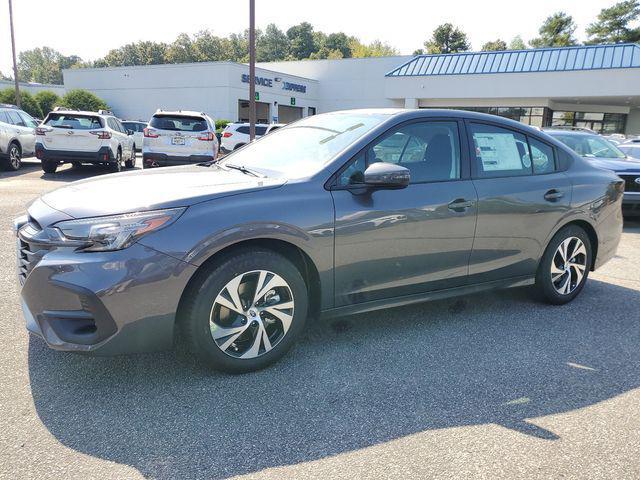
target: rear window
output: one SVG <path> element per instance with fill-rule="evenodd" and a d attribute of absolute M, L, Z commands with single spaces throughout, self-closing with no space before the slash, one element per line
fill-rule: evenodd
<path fill-rule="evenodd" d="M 150 122 L 150 126 L 157 129 L 179 131 L 191 131 L 198 132 L 207 130 L 207 124 L 205 119 L 201 117 L 174 115 L 159 115 L 157 116 L 153 116 Z"/>
<path fill-rule="evenodd" d="M 256 134 L 257 136 L 261 136 L 265 134 L 267 129 L 267 127 L 263 126 L 256 126 Z M 250 127 L 248 126 L 242 126 L 237 128 L 237 131 L 240 133 L 249 135 L 250 133 Z"/>
<path fill-rule="evenodd" d="M 73 114 L 64 114 L 50 113 L 44 123 L 45 125 L 53 127 L 80 130 L 87 130 L 103 128 L 103 125 L 99 117 L 93 116 Z"/>
<path fill-rule="evenodd" d="M 142 132 L 144 128 L 144 124 L 143 124 L 136 122 L 122 122 L 122 125 L 128 130 L 130 130 L 136 132 Z"/>

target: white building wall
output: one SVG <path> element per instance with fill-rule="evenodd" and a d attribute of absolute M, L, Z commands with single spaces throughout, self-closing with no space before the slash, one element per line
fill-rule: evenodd
<path fill-rule="evenodd" d="M 242 73 L 249 74 L 247 65 L 228 62 L 187 64 L 121 67 L 93 69 L 72 69 L 63 71 L 65 85 L 68 90 L 75 88 L 87 89 L 104 99 L 117 116 L 124 119 L 136 119 L 147 121 L 158 108 L 169 110 L 192 110 L 205 112 L 215 119 L 225 119 L 233 121 L 237 120 L 239 99 L 248 100 L 249 85 L 241 81 Z M 318 81 L 263 69 L 256 69 L 256 75 L 274 80 L 278 78 L 288 82 L 306 85 L 306 93 L 287 91 L 281 89 L 282 82 L 274 82 L 272 87 L 256 86 L 261 102 L 269 102 L 273 106 L 273 101 L 289 105 L 291 97 L 296 97 L 296 107 L 317 106 Z"/>
<path fill-rule="evenodd" d="M 65 91 L 64 85 L 43 84 L 35 83 L 31 83 L 19 82 L 19 87 L 21 91 L 25 91 L 31 94 L 35 94 L 41 91 L 51 91 L 55 93 L 60 96 L 64 95 Z M 13 81 L 0 80 L 0 90 L 3 90 L 7 88 L 11 88 L 13 89 L 15 85 Z"/>
<path fill-rule="evenodd" d="M 634 108 L 629 112 L 629 116 L 627 117 L 626 134 L 629 135 L 640 135 L 640 108 Z"/>
<path fill-rule="evenodd" d="M 396 56 L 392 57 L 382 57 L 351 59 L 286 61 L 280 62 L 262 63 L 257 65 L 277 71 L 319 80 L 319 113 L 345 109 L 378 107 L 404 107 L 404 101 L 389 98 L 385 93 L 385 75 L 399 65 L 414 57 L 412 56 Z"/>

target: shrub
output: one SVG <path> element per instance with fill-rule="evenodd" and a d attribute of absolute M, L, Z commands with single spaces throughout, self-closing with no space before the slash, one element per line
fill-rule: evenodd
<path fill-rule="evenodd" d="M 219 131 L 225 128 L 231 121 L 227 120 L 216 120 L 215 123 L 215 127 L 216 131 Z"/>
<path fill-rule="evenodd" d="M 38 118 L 43 118 L 43 113 L 40 107 L 34 98 L 30 93 L 23 91 L 20 92 L 21 104 L 21 108 L 32 116 Z M 4 103 L 16 105 L 15 90 L 12 88 L 7 88 L 0 91 L 0 103 Z"/>
<path fill-rule="evenodd" d="M 51 91 L 45 90 L 37 93 L 34 97 L 40 108 L 45 116 L 52 111 L 54 107 L 61 101 L 60 97 L 55 93 Z"/>
<path fill-rule="evenodd" d="M 100 98 L 91 92 L 81 89 L 74 89 L 65 94 L 60 101 L 59 105 L 68 108 L 87 111 L 97 111 L 101 109 L 108 109 L 107 104 Z"/>

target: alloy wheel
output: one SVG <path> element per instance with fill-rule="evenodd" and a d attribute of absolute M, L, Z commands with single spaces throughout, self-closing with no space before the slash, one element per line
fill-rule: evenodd
<path fill-rule="evenodd" d="M 580 285 L 584 277 L 587 266 L 587 251 L 585 246 L 580 238 L 574 237 L 569 237 L 562 241 L 555 252 L 551 265 L 551 278 L 553 286 L 557 293 L 564 295 L 569 295 Z"/>
<path fill-rule="evenodd" d="M 9 161 L 11 165 L 11 166 L 14 170 L 18 170 L 20 168 L 21 162 L 21 157 L 19 148 L 17 146 L 13 145 L 10 151 L 9 156 Z"/>
<path fill-rule="evenodd" d="M 259 357 L 270 351 L 284 338 L 292 323 L 294 312 L 294 300 L 291 288 L 284 279 L 275 273 L 264 270 L 255 270 L 238 275 L 225 285 L 216 298 L 211 309 L 209 325 L 213 340 L 224 353 L 233 357 L 246 359 Z"/>

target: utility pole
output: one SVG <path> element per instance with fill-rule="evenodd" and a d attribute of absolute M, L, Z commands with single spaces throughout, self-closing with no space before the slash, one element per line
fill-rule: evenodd
<path fill-rule="evenodd" d="M 255 86 L 255 63 L 256 59 L 255 50 L 255 0 L 249 0 L 250 8 L 249 43 L 249 110 L 250 132 L 250 141 L 255 140 L 256 109 Z"/>
<path fill-rule="evenodd" d="M 15 88 L 16 106 L 20 108 L 21 104 L 18 75 L 17 65 L 16 58 L 15 41 L 15 37 L 13 23 L 12 0 L 8 0 L 9 8 L 9 16 L 12 48 L 13 66 Z"/>

